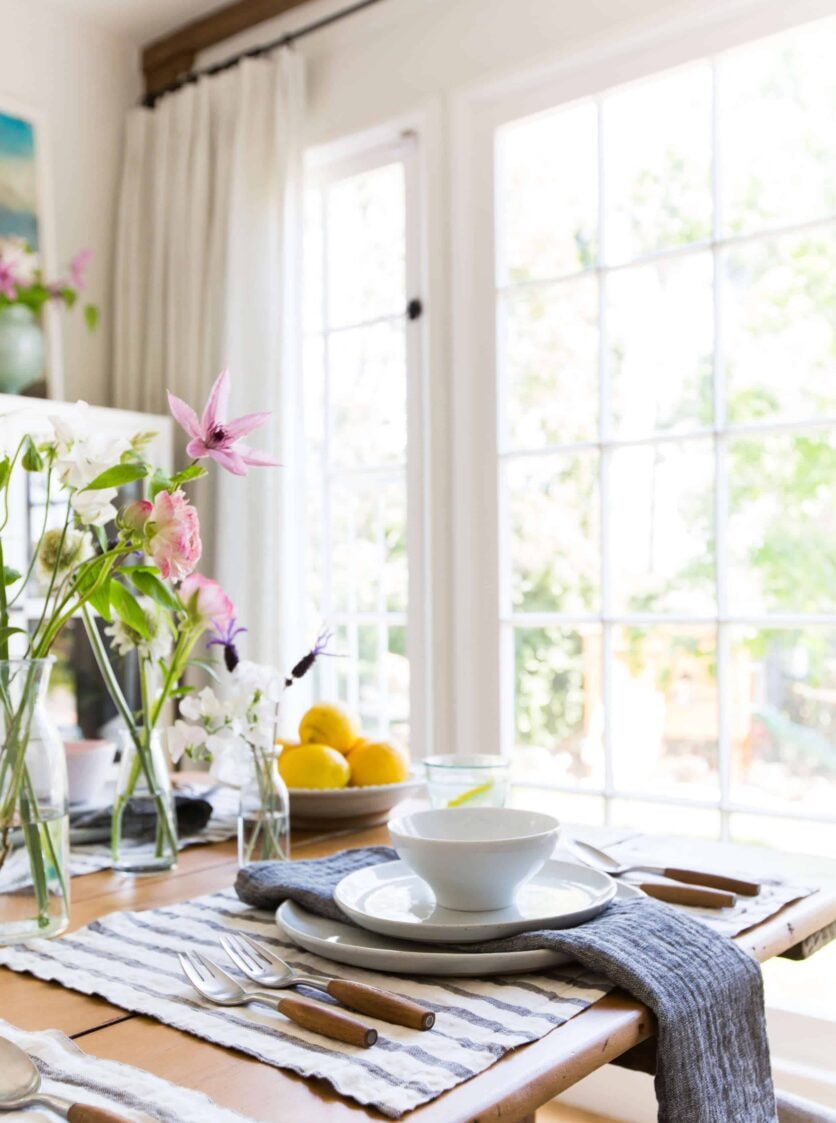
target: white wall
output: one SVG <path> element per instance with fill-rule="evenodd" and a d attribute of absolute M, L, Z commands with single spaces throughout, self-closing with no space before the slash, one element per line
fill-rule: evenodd
<path fill-rule="evenodd" d="M 0 0 L 0 106 L 9 100 L 44 114 L 45 124 L 56 259 L 52 266 L 61 269 L 77 249 L 90 246 L 95 254 L 86 295 L 102 309 L 102 322 L 93 335 L 83 325 L 80 312 L 60 314 L 66 398 L 82 397 L 97 405 L 109 403 L 110 332 L 112 323 L 110 291 L 116 192 L 125 110 L 138 99 L 139 87 L 137 48 L 124 39 L 50 7 L 44 0 Z"/>

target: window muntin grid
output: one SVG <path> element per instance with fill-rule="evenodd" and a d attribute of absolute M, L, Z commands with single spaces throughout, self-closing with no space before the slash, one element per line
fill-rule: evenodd
<path fill-rule="evenodd" d="M 825 737 L 836 680 L 836 585 L 818 597 L 754 586 L 745 563 L 747 537 L 782 518 L 780 486 L 762 491 L 737 484 L 769 446 L 771 465 L 789 464 L 801 441 L 818 446 L 814 461 L 825 478 L 836 444 L 836 350 L 822 310 L 816 263 L 836 265 L 836 148 L 828 122 L 836 86 L 829 75 L 836 21 L 829 21 L 500 128 L 497 133 L 497 337 L 500 509 L 500 604 L 503 750 L 516 744 L 523 779 L 571 793 L 580 817 L 621 822 L 652 812 L 656 822 L 675 808 L 702 833 L 748 833 L 759 815 L 835 822 L 836 745 Z M 765 672 L 750 653 L 768 649 L 770 673 L 819 715 L 808 745 L 791 777 L 795 792 L 747 783 L 740 759 L 746 695 L 758 686 L 738 684 L 747 657 L 750 677 Z M 662 668 L 670 682 L 644 690 L 644 729 L 659 727 L 659 703 L 687 741 L 689 714 L 704 735 L 696 767 L 673 778 L 629 730 L 642 714 L 630 685 L 632 669 Z M 758 297 L 775 298 L 780 279 L 806 251 L 811 283 L 788 288 L 798 329 L 760 338 L 746 326 Z M 625 185 L 673 154 L 673 167 L 686 169 L 687 202 L 677 214 L 670 180 L 651 176 L 640 207 L 624 206 Z M 665 516 L 682 524 L 649 566 L 642 564 L 642 537 Z M 824 550 L 817 523 L 828 518 L 828 504 L 819 500 L 806 521 L 793 514 L 798 543 Z M 754 377 L 772 347 L 808 375 L 783 381 L 776 361 L 764 386 Z M 742 204 L 747 166 L 764 169 L 757 222 Z M 768 154 L 778 136 L 812 183 L 784 197 L 795 181 L 792 170 Z M 828 779 L 801 780 L 813 750 L 834 755 Z M 800 106 L 781 105 L 788 74 L 802 83 Z M 782 736 L 778 714 L 762 714 L 758 736 Z M 803 572 L 802 549 L 784 570 Z M 654 230 L 652 216 L 662 209 L 668 227 Z M 549 581 L 543 581 L 543 558 L 554 558 Z M 689 566 L 691 581 L 675 580 Z M 755 759 L 765 746 L 747 747 Z"/>
<path fill-rule="evenodd" d="M 334 167 L 309 184 L 306 201 L 305 248 L 305 311 L 306 333 L 304 391 L 306 458 L 306 614 L 313 623 L 323 618 L 334 631 L 333 650 L 347 657 L 319 660 L 315 688 L 318 698 L 340 701 L 360 719 L 364 735 L 407 745 L 409 732 L 409 665 L 407 654 L 408 571 L 406 541 L 407 475 L 407 351 L 404 315 L 406 300 L 406 186 L 404 161 L 381 156 L 381 162 L 365 161 L 363 169 Z"/>

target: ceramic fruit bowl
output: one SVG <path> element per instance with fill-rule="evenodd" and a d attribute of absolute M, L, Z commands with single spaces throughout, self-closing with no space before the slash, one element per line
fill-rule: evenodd
<path fill-rule="evenodd" d="M 317 828 L 327 826 L 336 819 L 348 827 L 353 820 L 367 820 L 370 826 L 372 822 L 383 822 L 391 811 L 406 798 L 418 794 L 425 782 L 417 776 L 412 776 L 405 781 L 398 783 L 358 787 L 346 787 L 338 789 L 311 789 L 297 788 L 289 789 L 291 821 L 293 826 L 303 828 L 307 825 Z"/>

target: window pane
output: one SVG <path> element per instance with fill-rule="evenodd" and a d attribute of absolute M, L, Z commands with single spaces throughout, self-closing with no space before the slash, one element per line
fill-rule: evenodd
<path fill-rule="evenodd" d="M 709 440 L 693 440 L 679 444 L 667 443 L 619 448 L 612 452 L 610 479 L 611 570 L 613 606 L 617 612 L 711 612 L 715 608 L 713 467 L 713 447 Z"/>
<path fill-rule="evenodd" d="M 594 439 L 597 433 L 598 385 L 597 282 L 592 277 L 545 286 L 528 286 L 517 289 L 499 299 L 499 363 L 504 372 L 505 408 L 501 411 L 509 447 L 527 448 Z"/>
<path fill-rule="evenodd" d="M 405 748 L 409 742 L 410 723 L 409 718 L 410 686 L 410 670 L 407 649 L 407 631 L 405 626 L 391 626 L 388 630 L 388 651 L 386 660 L 387 708 L 389 728 L 388 737 L 395 744 Z"/>
<path fill-rule="evenodd" d="M 628 827 L 649 834 L 670 834 L 678 838 L 682 836 L 696 838 L 719 839 L 721 830 L 720 811 L 630 800 L 615 799 L 612 804 L 610 823 L 614 826 Z"/>
<path fill-rule="evenodd" d="M 682 258 L 666 259 L 650 265 L 622 269 L 611 274 L 606 281 L 609 380 L 612 394 L 611 408 L 612 426 L 617 436 L 641 435 L 657 430 L 711 425 L 713 414 L 713 262 L 708 252 Z"/>
<path fill-rule="evenodd" d="M 574 823 L 593 826 L 603 826 L 605 821 L 604 800 L 600 796 L 586 795 L 576 793 L 551 790 L 535 786 L 514 785 L 508 802 L 510 806 L 546 813 L 558 818 L 563 823 Z"/>
<path fill-rule="evenodd" d="M 357 480 L 334 483 L 331 492 L 331 539 L 330 543 L 332 600 L 332 610 L 342 613 L 380 612 L 395 608 L 405 611 L 407 584 L 405 485 L 402 476 L 398 473 L 385 479 Z"/>
<path fill-rule="evenodd" d="M 515 685 L 515 745 L 514 781 L 521 783 L 543 781 L 571 785 L 602 785 L 603 779 L 602 722 L 602 657 L 600 629 L 514 628 Z"/>
<path fill-rule="evenodd" d="M 733 697 L 732 701 L 733 747 L 732 800 L 736 803 L 825 815 L 836 813 L 836 630 L 812 627 L 805 629 L 734 629 L 731 637 Z"/>
<path fill-rule="evenodd" d="M 836 104 L 836 22 L 827 20 L 772 38 L 729 55 L 719 60 L 720 122 L 723 199 L 721 209 L 728 232 L 747 232 L 774 224 L 790 225 L 836 212 L 836 131 L 833 126 L 833 109 Z"/>
<path fill-rule="evenodd" d="M 826 431 L 741 438 L 728 442 L 729 510 L 729 602 L 737 614 L 751 614 L 765 611 L 828 612 L 836 608 L 836 437 Z"/>
<path fill-rule="evenodd" d="M 734 421 L 781 416 L 793 418 L 836 414 L 836 308 L 832 283 L 836 270 L 836 229 L 830 228 L 787 237 L 766 239 L 739 246 L 725 253 L 723 260 L 723 342 L 729 418 Z"/>
<path fill-rule="evenodd" d="M 597 610 L 600 600 L 598 454 L 591 452 L 514 460 L 507 464 L 505 472 L 506 498 L 510 536 L 511 597 L 515 611 L 543 611 L 572 612 Z"/>
<path fill-rule="evenodd" d="M 718 797 L 717 756 L 718 718 L 716 672 L 716 631 L 709 626 L 622 626 L 613 629 L 612 705 L 610 735 L 615 786 L 622 790 L 683 797 L 696 800 L 710 800 Z"/>
<path fill-rule="evenodd" d="M 836 851 L 836 823 L 814 822 L 757 815 L 731 814 L 730 819 L 731 840 L 735 842 L 760 844 L 792 853 L 803 853 L 819 856 L 832 856 Z"/>
<path fill-rule="evenodd" d="M 348 466 L 372 466 L 404 461 L 406 456 L 406 366 L 404 328 L 402 323 L 384 323 L 373 326 L 347 330 L 329 336 L 328 345 L 331 417 L 332 457 L 334 464 Z"/>
<path fill-rule="evenodd" d="M 624 261 L 653 251 L 704 240 L 711 234 L 711 120 L 712 82 L 710 65 L 706 64 L 655 77 L 607 96 L 604 100 L 605 228 L 605 253 L 608 262 Z"/>
<path fill-rule="evenodd" d="M 403 164 L 397 163 L 337 181 L 326 188 L 327 214 L 328 324 L 333 327 L 404 312 L 406 302 L 405 283 L 405 201 Z"/>
<path fill-rule="evenodd" d="M 501 129 L 497 137 L 497 171 L 499 226 L 497 241 L 500 284 L 563 276 L 594 266 L 597 252 L 597 115 L 595 106 L 590 103 L 527 119 Z"/>

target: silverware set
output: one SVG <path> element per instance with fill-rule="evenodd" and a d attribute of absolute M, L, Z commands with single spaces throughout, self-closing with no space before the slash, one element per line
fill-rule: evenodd
<path fill-rule="evenodd" d="M 709 872 L 680 868 L 655 866 L 647 864 L 626 865 L 619 862 L 608 853 L 588 843 L 576 839 L 570 844 L 582 863 L 604 871 L 615 879 L 634 872 L 656 874 L 664 881 L 647 881 L 639 883 L 639 888 L 649 896 L 674 904 L 713 908 L 733 907 L 736 903 L 737 896 L 756 896 L 761 890 L 760 884 Z"/>
<path fill-rule="evenodd" d="M 181 969 L 195 990 L 208 1001 L 223 1006 L 234 1006 L 256 1003 L 277 1011 L 300 1026 L 336 1040 L 367 1048 L 375 1044 L 378 1036 L 377 1030 L 328 1003 L 305 997 L 280 995 L 273 992 L 301 986 L 323 992 L 346 1007 L 382 1020 L 420 1030 L 431 1029 L 436 1015 L 410 999 L 358 982 L 304 973 L 295 969 L 262 944 L 245 935 L 230 933 L 222 936 L 220 942 L 230 961 L 247 979 L 249 983 L 242 983 L 205 954 L 191 951 L 179 954 Z"/>

